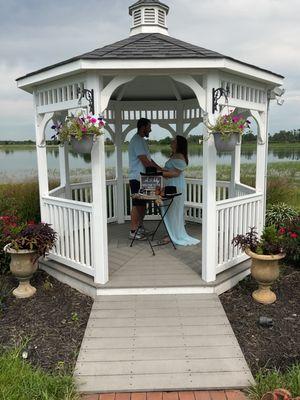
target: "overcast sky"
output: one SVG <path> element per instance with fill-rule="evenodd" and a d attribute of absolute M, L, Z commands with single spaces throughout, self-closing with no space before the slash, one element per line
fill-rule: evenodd
<path fill-rule="evenodd" d="M 16 78 L 40 68 L 128 37 L 131 20 L 128 11 L 128 6 L 135 2 L 132 0 L 27 0 L 0 0 L 0 33 L 1 47 L 0 70 L 0 139 L 34 139 L 32 96 L 16 88 Z M 286 92 L 284 96 L 285 102 L 283 106 L 272 105 L 271 109 L 270 122 L 270 133 L 284 129 L 300 129 L 300 0 L 164 0 L 170 7 L 168 22 L 170 36 L 201 46 L 273 71 L 286 77 L 284 85 Z"/>

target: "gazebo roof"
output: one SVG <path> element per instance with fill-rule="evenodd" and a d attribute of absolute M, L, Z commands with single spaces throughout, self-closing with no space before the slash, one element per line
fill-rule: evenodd
<path fill-rule="evenodd" d="M 94 60 L 147 59 L 225 59 L 232 60 L 241 64 L 263 71 L 271 73 L 279 77 L 283 76 L 253 65 L 248 63 L 243 62 L 216 52 L 173 38 L 169 36 L 158 33 L 142 33 L 127 38 L 109 45 L 102 47 L 41 69 L 28 74 L 17 79 L 17 81 L 26 77 L 32 76 L 38 73 L 47 71 L 56 67 L 61 66 L 79 60 Z"/>

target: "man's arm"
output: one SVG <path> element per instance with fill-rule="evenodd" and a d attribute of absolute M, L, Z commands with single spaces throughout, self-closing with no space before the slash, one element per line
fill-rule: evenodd
<path fill-rule="evenodd" d="M 151 160 L 148 159 L 146 155 L 142 155 L 138 156 L 139 159 L 145 167 L 155 167 L 159 169 L 160 171 L 161 169 L 161 167 L 157 164 L 151 159 Z"/>

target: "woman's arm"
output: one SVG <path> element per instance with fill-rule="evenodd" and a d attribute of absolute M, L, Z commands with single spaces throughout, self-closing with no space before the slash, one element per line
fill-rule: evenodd
<path fill-rule="evenodd" d="M 170 170 L 164 170 L 163 173 L 163 177 L 166 178 L 178 177 L 181 173 L 183 171 L 176 169 L 172 169 Z"/>

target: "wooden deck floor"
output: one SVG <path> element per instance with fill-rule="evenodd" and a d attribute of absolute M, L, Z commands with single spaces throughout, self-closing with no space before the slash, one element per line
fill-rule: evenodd
<path fill-rule="evenodd" d="M 132 248 L 130 247 L 129 232 L 129 222 L 121 225 L 115 224 L 109 224 L 108 229 L 109 265 L 110 281 L 103 287 L 158 287 L 167 286 L 171 287 L 186 286 L 198 286 L 205 283 L 201 278 L 201 258 L 202 250 L 201 243 L 194 246 L 177 246 L 176 251 L 171 244 L 155 247 L 155 256 L 152 255 L 151 249 L 147 241 L 135 241 Z M 201 225 L 197 224 L 187 224 L 187 229 L 188 233 L 201 240 Z M 149 221 L 145 224 L 150 231 L 158 222 Z M 162 228 L 158 233 L 156 239 L 163 238 L 164 232 Z"/>
<path fill-rule="evenodd" d="M 176 295 L 98 296 L 95 301 L 91 313 L 76 366 L 75 377 L 79 391 L 87 393 L 126 391 L 145 391 L 192 390 L 242 388 L 248 386 L 253 379 L 241 351 L 219 299 L 216 294 L 194 294 Z"/>

